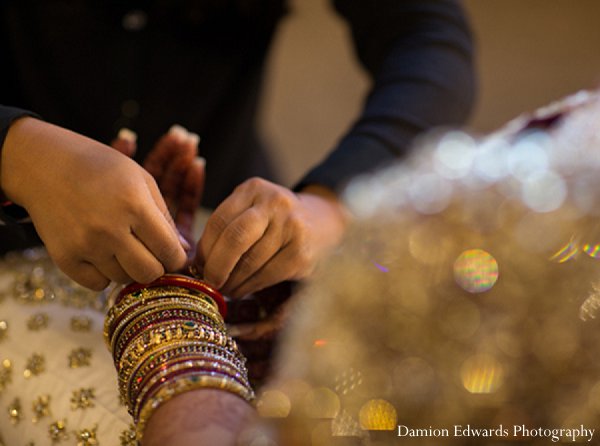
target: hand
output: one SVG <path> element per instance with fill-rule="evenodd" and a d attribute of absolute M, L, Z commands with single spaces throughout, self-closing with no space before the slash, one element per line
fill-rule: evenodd
<path fill-rule="evenodd" d="M 204 187 L 205 171 L 205 160 L 198 156 L 198 149 L 199 137 L 179 126 L 173 126 L 154 146 L 143 165 L 156 181 L 179 231 L 188 242 L 192 245 L 195 214 L 201 200 Z M 111 144 L 111 146 L 129 157 L 133 156 L 137 148 L 136 134 L 128 129 L 122 129 L 115 140 Z"/>
<path fill-rule="evenodd" d="M 285 280 L 303 279 L 311 273 L 319 258 L 339 242 L 344 232 L 347 221 L 345 210 L 333 193 L 319 186 L 312 186 L 297 194 L 285 188 L 258 178 L 253 178 L 241 184 L 222 203 L 209 218 L 199 243 L 195 262 L 198 269 L 203 271 L 204 279 L 231 297 L 240 297 Z"/>
<path fill-rule="evenodd" d="M 3 147 L 0 175 L 0 184 L 6 196 L 16 203 L 26 208 L 51 257 L 66 274 L 84 286 L 98 290 L 107 286 L 110 280 L 118 282 L 150 282 L 168 271 L 178 270 L 186 263 L 185 244 L 179 237 L 155 181 L 145 170 L 130 159 L 107 146 L 80 135 L 27 116 L 12 124 Z"/>

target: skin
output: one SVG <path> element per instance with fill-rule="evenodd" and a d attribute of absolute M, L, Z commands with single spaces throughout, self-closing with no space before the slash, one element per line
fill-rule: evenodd
<path fill-rule="evenodd" d="M 8 199 L 26 208 L 49 253 L 59 267 L 74 280 L 89 288 L 99 290 L 107 286 L 110 280 L 117 282 L 150 282 L 166 272 L 177 270 L 185 265 L 187 244 L 178 233 L 154 178 L 140 166 L 126 156 L 107 146 L 78 134 L 27 116 L 11 125 L 3 147 L 0 168 L 0 186 Z"/>
<path fill-rule="evenodd" d="M 27 209 L 50 254 L 61 269 L 78 283 L 93 289 L 103 289 L 111 280 L 117 282 L 150 282 L 165 272 L 182 268 L 186 262 L 185 249 L 189 247 L 175 228 L 175 222 L 187 239 L 191 240 L 193 215 L 202 193 L 204 177 L 204 164 L 197 156 L 198 137 L 180 128 L 169 132 L 158 141 L 144 165 L 147 172 L 130 159 L 91 139 L 33 118 L 23 118 L 11 125 L 2 152 L 0 187 L 9 199 Z M 321 256 L 339 241 L 345 229 L 347 218 L 343 207 L 332 192 L 318 186 L 311 186 L 298 193 L 259 178 L 253 178 L 241 184 L 212 214 L 198 243 L 195 263 L 207 281 L 232 297 L 240 297 L 285 280 L 298 280 L 308 276 Z M 116 142 L 117 151 L 130 155 L 135 151 L 135 141 Z"/>
<path fill-rule="evenodd" d="M 204 445 L 211 446 L 217 445 L 222 446 L 235 445 L 238 433 L 254 418 L 255 413 L 251 406 L 242 399 L 237 396 L 224 391 L 212 389 L 202 389 L 181 394 L 162 405 L 152 414 L 144 431 L 142 446 L 200 446 Z"/>
<path fill-rule="evenodd" d="M 192 247 L 195 242 L 193 235 L 194 218 L 201 199 L 204 187 L 205 171 L 205 159 L 198 157 L 198 147 L 199 139 L 198 135 L 189 132 L 182 127 L 175 125 L 158 140 L 142 165 L 153 177 L 156 181 L 173 218 L 177 228 Z M 133 157 L 137 149 L 136 136 L 132 131 L 121 131 L 116 139 L 111 143 L 112 147 L 129 157 Z M 188 255 L 193 255 L 191 248 Z"/>
<path fill-rule="evenodd" d="M 340 241 L 348 224 L 348 213 L 335 194 L 326 188 L 314 184 L 297 193 L 260 178 L 252 178 L 239 185 L 212 213 L 197 244 L 194 265 L 204 279 L 230 297 L 240 298 L 286 280 L 297 280 L 305 278 L 312 272 L 319 259 Z M 197 136 L 189 133 L 179 127 L 172 130 L 159 141 L 144 163 L 145 167 L 156 179 L 182 233 L 192 233 L 181 228 L 191 228 L 194 210 L 200 201 L 203 182 L 203 164 L 200 172 L 193 168 L 196 152 L 180 142 L 186 139 L 198 142 Z M 172 203 L 177 201 L 180 207 L 173 207 Z"/>
<path fill-rule="evenodd" d="M 298 193 L 259 178 L 252 178 L 238 186 L 231 195 L 224 200 L 210 216 L 198 244 L 195 262 L 197 268 L 202 271 L 207 281 L 231 297 L 240 297 L 286 280 L 297 280 L 305 278 L 312 272 L 319 259 L 341 240 L 347 225 L 347 212 L 334 193 L 323 187 L 310 186 Z"/>

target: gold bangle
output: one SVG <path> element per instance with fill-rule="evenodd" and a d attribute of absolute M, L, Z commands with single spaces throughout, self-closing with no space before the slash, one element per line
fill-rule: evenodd
<path fill-rule="evenodd" d="M 252 390 L 228 378 L 221 376 L 196 374 L 189 377 L 187 376 L 179 377 L 163 384 L 153 395 L 148 395 L 148 399 L 144 402 L 136 419 L 136 434 L 138 442 L 142 440 L 144 428 L 147 422 L 154 411 L 163 404 L 176 396 L 189 391 L 210 388 L 223 390 L 235 394 L 250 403 L 254 398 L 254 394 Z"/>
<path fill-rule="evenodd" d="M 204 317 L 197 317 L 199 316 L 196 312 L 188 314 L 184 312 L 183 317 L 179 318 L 164 319 L 162 317 L 142 319 L 126 328 L 115 342 L 115 346 L 113 350 L 113 357 L 117 363 L 127 346 L 142 334 L 146 332 L 168 327 L 175 330 L 179 327 L 186 329 L 193 325 L 197 325 L 206 329 L 212 330 L 216 332 L 225 334 L 224 330 L 211 325 L 209 319 Z"/>
<path fill-rule="evenodd" d="M 218 362 L 213 360 L 186 358 L 178 358 L 176 362 L 169 363 L 164 370 L 161 370 L 147 376 L 139 385 L 133 384 L 129 391 L 127 403 L 132 408 L 131 412 L 135 414 L 139 409 L 139 404 L 145 399 L 145 395 L 152 389 L 162 380 L 170 375 L 181 371 L 190 370 L 200 371 L 199 369 L 207 373 L 216 372 L 229 377 L 245 387 L 250 388 L 246 370 L 241 371 L 232 365 L 222 362 Z"/>
<path fill-rule="evenodd" d="M 104 334 L 105 340 L 110 339 L 113 323 L 121 318 L 123 314 L 132 308 L 147 308 L 149 303 L 157 300 L 179 298 L 186 298 L 198 303 L 203 306 L 207 306 L 222 319 L 215 302 L 207 295 L 197 293 L 189 292 L 185 289 L 178 288 L 165 290 L 157 288 L 158 289 L 140 290 L 141 296 L 134 298 L 127 297 L 116 305 L 111 307 L 105 319 L 103 334 Z"/>
<path fill-rule="evenodd" d="M 167 323 L 142 332 L 132 338 L 122 350 L 118 350 L 114 352 L 114 357 L 115 363 L 120 363 L 120 359 L 124 356 L 125 351 L 130 350 L 142 353 L 151 349 L 155 346 L 163 345 L 172 342 L 178 342 L 188 340 L 199 340 L 208 342 L 218 346 L 224 347 L 236 352 L 239 350 L 234 340 L 223 332 L 215 330 L 209 327 L 200 326 L 190 320 L 188 325 Z"/>
<path fill-rule="evenodd" d="M 224 324 L 217 317 L 221 317 L 216 313 L 211 312 L 208 309 L 197 306 L 193 302 L 185 301 L 179 298 L 173 299 L 163 299 L 149 308 L 144 308 L 130 314 L 123 318 L 110 334 L 110 336 L 107 341 L 111 352 L 114 352 L 114 347 L 122 333 L 129 324 L 134 325 L 145 317 L 150 317 L 154 315 L 160 315 L 159 319 L 164 317 L 177 316 L 178 310 L 187 310 L 206 317 L 213 321 L 215 326 L 219 327 Z"/>
<path fill-rule="evenodd" d="M 110 324 L 115 317 L 119 317 L 120 313 L 127 310 L 129 307 L 140 304 L 144 304 L 148 300 L 164 297 L 186 295 L 209 305 L 217 311 L 219 311 L 218 306 L 212 298 L 208 295 L 199 291 L 180 287 L 169 286 L 165 287 L 150 288 L 139 290 L 127 295 L 116 304 L 112 306 L 107 315 L 107 322 Z"/>
<path fill-rule="evenodd" d="M 190 353 L 212 353 L 236 364 L 244 364 L 245 359 L 240 355 L 230 352 L 224 348 L 202 341 L 188 340 L 184 342 L 173 342 L 155 349 L 145 352 L 142 356 L 130 358 L 126 357 L 122 360 L 123 366 L 118 369 L 119 387 L 121 395 L 125 398 L 127 388 L 130 384 L 131 377 L 137 373 L 145 364 L 149 360 L 155 360 L 159 363 L 174 356 Z"/>

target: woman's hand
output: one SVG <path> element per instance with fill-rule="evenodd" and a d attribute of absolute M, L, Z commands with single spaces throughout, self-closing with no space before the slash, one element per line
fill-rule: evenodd
<path fill-rule="evenodd" d="M 182 235 L 192 246 L 195 242 L 193 234 L 195 215 L 201 200 L 204 187 L 205 173 L 205 159 L 198 156 L 198 148 L 199 138 L 197 134 L 191 133 L 179 126 L 175 125 L 159 139 L 143 164 L 144 168 L 153 176 L 157 183 L 177 228 Z M 126 129 L 122 129 L 115 140 L 110 145 L 127 156 L 132 157 L 137 149 L 136 134 Z"/>
<path fill-rule="evenodd" d="M 102 289 L 112 280 L 118 282 L 150 282 L 166 272 L 179 269 L 185 264 L 187 243 L 180 238 L 157 185 L 151 175 L 129 158 L 106 146 L 83 136 L 33 118 L 26 117 L 18 120 L 11 126 L 3 147 L 0 175 L 0 184 L 5 195 L 14 202 L 26 208 L 51 257 L 64 272 L 80 284 L 93 289 Z"/>
<path fill-rule="evenodd" d="M 240 297 L 286 280 L 295 280 L 304 278 L 310 274 L 317 262 L 325 253 L 339 242 L 345 230 L 347 219 L 346 212 L 333 193 L 319 186 L 312 186 L 299 193 L 295 193 L 285 188 L 258 178 L 253 178 L 241 184 L 210 216 L 198 245 L 195 264 L 204 273 L 204 279 L 231 297 Z"/>

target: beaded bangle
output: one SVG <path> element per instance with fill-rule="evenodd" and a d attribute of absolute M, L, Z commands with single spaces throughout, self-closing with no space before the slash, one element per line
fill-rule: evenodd
<path fill-rule="evenodd" d="M 211 297 L 203 293 L 193 290 L 189 290 L 179 287 L 166 287 L 160 289 L 154 288 L 146 290 L 140 290 L 130 295 L 126 296 L 111 308 L 106 321 L 109 325 L 112 324 L 114 319 L 122 317 L 125 313 L 138 306 L 146 306 L 149 301 L 158 298 L 160 299 L 168 297 L 185 297 L 207 305 L 214 309 L 214 311 L 219 311 L 218 306 Z"/>
<path fill-rule="evenodd" d="M 137 360 L 135 354 L 142 354 L 159 347 L 181 342 L 188 340 L 203 341 L 216 346 L 225 348 L 234 353 L 239 353 L 237 345 L 233 339 L 221 332 L 216 332 L 212 329 L 201 327 L 194 327 L 184 330 L 179 325 L 173 330 L 170 325 L 156 328 L 142 333 L 128 343 L 126 347 L 121 353 L 114 352 L 114 359 L 116 364 L 122 366 L 121 359 L 127 356 L 132 360 Z"/>
<path fill-rule="evenodd" d="M 227 312 L 226 303 L 221 293 L 209 285 L 205 282 L 187 276 L 175 274 L 166 274 L 149 284 L 131 284 L 124 288 L 120 294 L 121 297 L 139 290 L 157 287 L 174 286 L 178 286 L 183 288 L 196 290 L 206 294 L 214 300 L 222 316 L 225 317 Z M 119 301 L 119 297 L 117 297 L 116 305 Z"/>
<path fill-rule="evenodd" d="M 192 359 L 184 359 L 169 363 L 165 369 L 156 371 L 152 374 L 148 375 L 139 385 L 132 387 L 130 395 L 130 401 L 134 403 L 132 407 L 132 411 L 135 415 L 139 409 L 142 402 L 146 399 L 147 395 L 151 395 L 157 388 L 165 382 L 183 373 L 203 373 L 205 374 L 218 373 L 231 379 L 244 386 L 249 388 L 250 386 L 243 374 L 228 364 L 211 361 Z"/>
<path fill-rule="evenodd" d="M 109 332 L 110 336 L 107 341 L 112 351 L 124 330 L 129 326 L 136 324 L 139 319 L 146 318 L 154 318 L 156 323 L 163 318 L 168 318 L 174 316 L 182 316 L 185 309 L 191 320 L 201 319 L 203 315 L 213 321 L 212 325 L 217 326 L 222 325 L 214 319 L 219 313 L 211 313 L 191 302 L 179 299 L 166 298 L 161 301 L 155 302 L 150 308 L 146 309 L 141 308 L 140 311 L 130 313 L 124 320 L 119 320 L 117 325 L 112 332 Z"/>
<path fill-rule="evenodd" d="M 192 353 L 198 353 L 202 354 L 207 353 L 213 354 L 219 356 L 228 361 L 238 364 L 244 364 L 240 359 L 241 355 L 233 353 L 222 347 L 216 346 L 204 341 L 188 340 L 184 342 L 174 342 L 164 346 L 150 350 L 139 357 L 135 353 L 130 356 L 126 353 L 122 361 L 122 366 L 119 370 L 119 386 L 122 396 L 126 397 L 126 389 L 131 385 L 131 377 L 137 373 L 148 361 L 154 361 L 159 364 L 170 358 L 180 355 Z"/>
<path fill-rule="evenodd" d="M 254 399 L 254 394 L 252 390 L 232 380 L 225 377 L 200 375 L 201 376 L 194 375 L 180 377 L 171 381 L 167 382 L 152 395 L 149 395 L 147 400 L 143 402 L 139 413 L 136 418 L 136 436 L 139 442 L 142 440 L 145 425 L 152 414 L 158 407 L 176 396 L 189 391 L 205 388 L 211 388 L 225 390 L 238 396 L 249 402 Z"/>
<path fill-rule="evenodd" d="M 219 313 L 211 306 L 202 301 L 198 301 L 194 297 L 190 297 L 185 295 L 176 296 L 168 295 L 160 295 L 158 294 L 151 299 L 137 301 L 134 305 L 127 307 L 119 313 L 110 311 L 104 325 L 104 337 L 106 342 L 110 345 L 110 339 L 114 339 L 116 330 L 125 323 L 140 314 L 147 313 L 152 309 L 162 305 L 183 303 L 189 306 L 189 308 L 198 310 L 205 314 L 218 325 L 223 324 L 223 320 Z M 118 316 L 113 315 L 118 314 Z"/>
<path fill-rule="evenodd" d="M 166 317 L 168 318 L 159 317 L 153 318 L 149 317 L 143 318 L 122 332 L 121 336 L 116 340 L 116 344 L 113 350 L 113 356 L 117 363 L 127 345 L 141 332 L 145 330 L 154 330 L 160 327 L 170 327 L 176 330 L 178 326 L 183 332 L 182 328 L 191 324 L 196 324 L 206 329 L 210 329 L 218 332 L 222 332 L 217 327 L 208 324 L 205 318 L 200 318 L 194 313 L 185 318 L 175 317 Z"/>
<path fill-rule="evenodd" d="M 140 395 L 143 391 L 144 386 L 152 384 L 150 382 L 156 374 L 163 371 L 176 364 L 192 361 L 195 363 L 203 362 L 212 367 L 225 367 L 230 369 L 235 378 L 241 383 L 249 387 L 245 366 L 225 360 L 217 355 L 207 353 L 202 355 L 198 354 L 184 355 L 176 356 L 159 363 L 150 363 L 137 373 L 133 375 L 129 381 L 126 397 L 133 407 L 140 404 Z"/>

